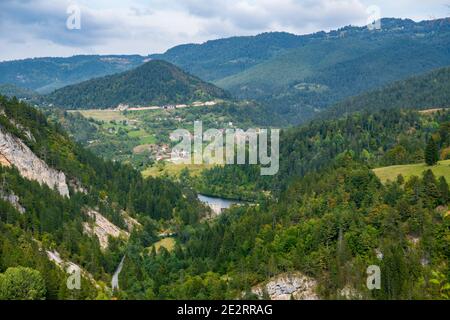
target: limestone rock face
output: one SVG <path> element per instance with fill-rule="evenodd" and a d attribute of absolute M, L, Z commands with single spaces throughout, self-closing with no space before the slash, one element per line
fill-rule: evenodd
<path fill-rule="evenodd" d="M 41 185 L 44 184 L 53 189 L 55 189 L 63 196 L 69 197 L 69 189 L 66 180 L 65 174 L 49 167 L 44 161 L 40 159 L 18 138 L 6 132 L 0 127 L 0 159 L 2 159 L 1 164 L 10 165 L 15 166 L 23 177 L 30 180 L 38 181 Z"/>
<path fill-rule="evenodd" d="M 306 276 L 299 272 L 287 273 L 278 275 L 270 279 L 267 283 L 258 285 L 252 288 L 252 292 L 262 298 L 264 298 L 266 292 L 271 300 L 289 300 L 292 298 L 296 300 L 318 300 L 319 298 L 315 291 L 316 291 L 317 283 L 314 279 Z"/>
<path fill-rule="evenodd" d="M 125 238 L 129 238 L 129 233 L 119 228 L 108 220 L 101 214 L 93 210 L 88 210 L 87 215 L 91 218 L 95 220 L 93 224 L 86 222 L 83 224 L 84 230 L 87 234 L 98 236 L 99 241 L 102 249 L 106 249 L 108 246 L 108 237 L 110 236 L 114 238 L 118 238 L 122 236 Z"/>

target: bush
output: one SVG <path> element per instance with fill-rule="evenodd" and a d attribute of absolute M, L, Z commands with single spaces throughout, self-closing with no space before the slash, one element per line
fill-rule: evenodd
<path fill-rule="evenodd" d="M 8 268 L 4 274 L 0 274 L 0 300 L 44 300 L 46 293 L 45 282 L 41 275 L 38 271 L 29 268 L 19 267 L 14 268 Z"/>

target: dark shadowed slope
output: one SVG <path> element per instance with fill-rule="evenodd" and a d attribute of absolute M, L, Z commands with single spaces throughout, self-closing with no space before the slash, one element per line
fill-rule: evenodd
<path fill-rule="evenodd" d="M 384 109 L 402 108 L 407 109 L 419 109 L 442 108 L 450 107 L 450 67 L 445 67 L 423 75 L 413 77 L 403 81 L 396 82 L 384 88 L 346 99 L 318 116 L 322 118 L 335 118 L 345 114 L 360 111 L 374 111 Z"/>

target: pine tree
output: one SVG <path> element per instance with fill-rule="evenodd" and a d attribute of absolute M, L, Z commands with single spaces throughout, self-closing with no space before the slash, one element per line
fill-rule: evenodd
<path fill-rule="evenodd" d="M 439 206 L 439 200 L 441 195 L 439 190 L 437 181 L 435 176 L 431 170 L 427 170 L 424 174 L 423 179 L 423 185 L 422 189 L 423 193 L 422 197 L 423 197 L 425 202 L 429 208 L 435 208 L 438 204 Z"/>
<path fill-rule="evenodd" d="M 436 143 L 432 137 L 431 137 L 427 144 L 425 151 L 425 160 L 427 165 L 430 166 L 436 165 L 439 159 L 439 151 Z"/>
<path fill-rule="evenodd" d="M 449 186 L 447 183 L 446 179 L 443 177 L 442 176 L 439 180 L 438 188 L 441 195 L 441 201 L 444 205 L 450 201 L 450 193 Z"/>

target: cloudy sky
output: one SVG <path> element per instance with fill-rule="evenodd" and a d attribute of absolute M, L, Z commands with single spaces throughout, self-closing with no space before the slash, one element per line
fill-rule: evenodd
<path fill-rule="evenodd" d="M 450 0 L 384 0 L 380 1 L 370 0 L 129 0 L 0 0 L 0 60 L 7 60 L 46 56 L 68 56 L 76 54 L 145 54 L 162 52 L 175 45 L 186 43 L 199 43 L 213 39 L 238 35 L 252 35 L 267 31 L 286 31 L 298 34 L 302 34 L 338 28 L 347 25 L 364 25 L 375 15 L 378 7 L 382 17 L 393 17 L 410 18 L 417 21 L 450 16 Z"/>

